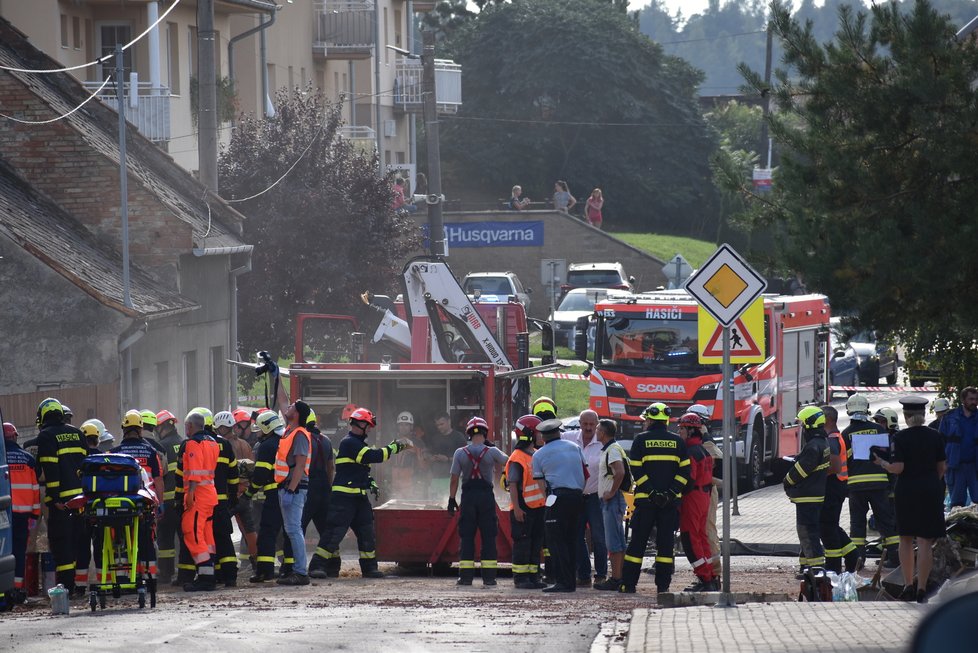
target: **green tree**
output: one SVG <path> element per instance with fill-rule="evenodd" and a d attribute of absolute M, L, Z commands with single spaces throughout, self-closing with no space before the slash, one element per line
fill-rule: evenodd
<path fill-rule="evenodd" d="M 800 25 L 780 2 L 772 5 L 774 27 L 786 55 L 771 90 L 779 110 L 771 118 L 771 134 L 784 148 L 771 199 L 754 203 L 754 226 L 779 229 L 783 235 L 783 261 L 803 274 L 809 287 L 830 295 L 835 310 L 858 313 L 863 325 L 905 334 L 919 353 L 947 343 L 974 343 L 978 321 L 978 262 L 973 245 L 978 229 L 975 213 L 978 195 L 974 163 L 978 120 L 978 46 L 972 38 L 958 42 L 954 23 L 924 0 L 918 0 L 907 12 L 892 4 L 874 6 L 869 14 L 846 7 L 839 8 L 839 27 L 832 42 L 820 44 L 810 24 Z M 749 83 L 759 92 L 765 89 L 758 74 L 745 69 Z M 975 356 L 973 345 L 958 349 L 958 356 Z M 794 117 L 801 122 L 793 126 L 785 117 Z"/>
<path fill-rule="evenodd" d="M 447 186 L 458 194 L 489 189 L 490 198 L 508 197 L 510 186 L 521 183 L 527 196 L 538 201 L 551 197 L 555 179 L 567 179 L 575 196 L 582 200 L 596 186 L 605 192 L 605 224 L 648 230 L 661 229 L 699 236 L 714 223 L 707 205 L 716 200 L 707 159 L 716 145 L 702 118 L 694 97 L 700 74 L 680 60 L 663 55 L 661 49 L 639 32 L 635 23 L 625 12 L 603 0 L 519 0 L 488 8 L 458 33 L 451 43 L 455 59 L 463 65 L 463 106 L 459 115 L 442 121 L 442 153 Z"/>
<path fill-rule="evenodd" d="M 239 279 L 240 339 L 245 351 L 268 350 L 278 357 L 294 350 L 295 316 L 298 312 L 340 313 L 357 309 L 362 291 L 384 292 L 394 288 L 406 255 L 419 247 L 420 233 L 413 222 L 393 215 L 391 181 L 377 176 L 377 155 L 367 154 L 336 136 L 340 122 L 340 106 L 326 101 L 321 93 L 298 89 L 280 89 L 276 99 L 277 112 L 275 118 L 244 117 L 237 125 L 231 141 L 220 157 L 219 167 L 221 195 L 229 200 L 258 196 L 235 205 L 246 215 L 244 240 L 254 245 L 252 271 Z"/>

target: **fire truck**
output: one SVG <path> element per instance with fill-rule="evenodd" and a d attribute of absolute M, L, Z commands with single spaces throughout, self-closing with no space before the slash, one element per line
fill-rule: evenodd
<path fill-rule="evenodd" d="M 499 303 L 471 302 L 444 260 L 423 257 L 410 260 L 403 270 L 401 302 L 364 293 L 365 310 L 359 315 L 298 315 L 295 361 L 284 373 L 289 376 L 291 400 L 303 399 L 316 411 L 321 430 L 333 436 L 334 446 L 347 430 L 341 411 L 350 404 L 368 407 L 378 416 L 378 425 L 370 440 L 375 446 L 397 438 L 396 419 L 403 410 L 413 413 L 417 450 L 405 452 L 372 471 L 382 489 L 383 504 L 376 509 L 378 559 L 408 564 L 443 565 L 458 559 L 457 519 L 447 513 L 449 461 L 418 455 L 419 450 L 431 452 L 434 439 L 440 436 L 432 427 L 437 417 L 447 413 L 456 429 L 475 414 L 487 419 L 491 441 L 507 454 L 512 451 L 511 428 L 516 418 L 528 411 L 528 375 L 560 366 L 528 366 L 528 324 L 523 305 L 513 301 Z M 499 515 L 498 560 L 509 560 L 511 545 L 508 517 Z M 507 494 L 500 492 L 497 500 L 508 508 Z"/>
<path fill-rule="evenodd" d="M 645 293 L 624 299 L 612 299 L 596 304 L 593 316 L 582 318 L 576 329 L 575 354 L 589 364 L 590 407 L 602 418 L 615 419 L 626 439 L 642 430 L 642 413 L 650 403 L 660 401 L 670 406 L 675 420 L 691 405 L 698 402 L 712 409 L 710 424 L 712 432 L 720 432 L 723 416 L 721 365 L 698 363 L 697 303 L 683 290 Z M 739 472 L 750 490 L 761 486 L 767 475 L 782 473 L 782 459 L 801 450 L 796 415 L 802 406 L 827 402 L 830 306 L 825 295 L 764 296 L 764 362 L 742 366 L 734 372 L 735 449 Z M 593 351 L 593 360 L 588 360 L 588 351 Z"/>

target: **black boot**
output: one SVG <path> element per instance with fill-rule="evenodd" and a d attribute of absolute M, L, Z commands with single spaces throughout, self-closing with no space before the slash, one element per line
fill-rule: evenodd
<path fill-rule="evenodd" d="M 459 573 L 459 577 L 457 581 L 457 585 L 464 586 L 471 586 L 473 581 L 474 575 L 474 568 L 468 567 L 466 568 L 460 568 Z"/>
<path fill-rule="evenodd" d="M 481 575 L 484 586 L 496 586 L 497 584 L 496 578 L 497 574 L 497 568 L 487 568 L 483 567 L 481 570 Z"/>
<path fill-rule="evenodd" d="M 208 591 L 212 591 L 216 590 L 216 581 L 214 575 L 200 575 L 191 583 L 184 584 L 184 592 Z"/>
<path fill-rule="evenodd" d="M 386 577 L 385 574 L 379 570 L 376 559 L 365 559 L 361 558 L 359 562 L 360 563 L 361 573 L 363 578 L 377 579 Z"/>

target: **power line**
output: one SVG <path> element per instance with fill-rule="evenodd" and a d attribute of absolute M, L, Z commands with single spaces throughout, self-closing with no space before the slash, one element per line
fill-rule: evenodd
<path fill-rule="evenodd" d="M 111 75 L 106 78 L 101 86 L 80 104 L 66 113 L 55 118 L 41 121 L 31 121 L 20 119 L 15 117 L 0 113 L 0 117 L 19 123 L 29 125 L 41 125 L 53 123 L 68 117 L 80 109 L 99 94 L 112 79 Z M 124 97 L 117 95 L 118 101 L 124 101 Z"/>
<path fill-rule="evenodd" d="M 748 32 L 720 35 L 712 37 L 707 37 L 691 39 L 679 40 L 667 42 L 659 42 L 660 45 L 669 45 L 689 43 L 713 41 L 728 38 L 733 38 L 743 36 L 761 34 L 765 34 L 767 30 L 758 30 Z"/>
<path fill-rule="evenodd" d="M 324 123 L 317 134 L 316 134 L 293 164 L 286 170 L 286 172 L 267 188 L 255 194 L 248 197 L 237 199 L 226 199 L 225 201 L 230 204 L 245 202 L 256 198 L 270 191 L 288 176 L 310 150 L 313 145 L 321 136 L 327 125 Z"/>
<path fill-rule="evenodd" d="M 0 65 L 0 70 L 5 70 L 11 72 L 44 74 L 66 72 L 83 69 L 91 66 L 100 64 L 110 60 L 114 57 L 114 52 L 91 62 L 74 66 L 53 69 L 37 70 L 12 67 Z M 179 5 L 182 0 L 174 0 L 173 4 L 151 25 L 134 39 L 121 48 L 125 51 L 140 40 L 156 27 Z"/>

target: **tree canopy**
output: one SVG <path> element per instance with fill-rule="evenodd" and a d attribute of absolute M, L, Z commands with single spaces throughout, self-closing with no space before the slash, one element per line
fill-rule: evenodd
<path fill-rule="evenodd" d="M 708 232 L 715 223 L 715 212 L 703 210 L 717 199 L 711 182 L 708 158 L 717 145 L 700 112 L 694 95 L 701 74 L 681 60 L 663 54 L 661 49 L 640 33 L 622 4 L 599 0 L 519 0 L 488 6 L 453 35 L 448 48 L 463 68 L 463 106 L 458 115 L 442 120 L 442 152 L 446 185 L 457 193 L 489 190 L 498 198 L 508 197 L 511 185 L 522 184 L 525 195 L 537 201 L 550 198 L 555 179 L 567 179 L 573 194 L 583 200 L 595 186 L 605 191 L 605 224 L 694 234 Z"/>
<path fill-rule="evenodd" d="M 228 200 L 250 197 L 267 188 L 266 192 L 235 206 L 246 215 L 244 240 L 254 245 L 252 272 L 239 278 L 240 340 L 246 351 L 267 350 L 278 356 L 294 349 L 295 315 L 299 312 L 340 313 L 357 309 L 362 291 L 384 292 L 393 289 L 406 255 L 420 245 L 420 233 L 412 221 L 393 215 L 391 181 L 378 176 L 376 154 L 362 151 L 337 136 L 340 119 L 339 105 L 328 103 L 320 93 L 296 88 L 279 90 L 276 101 L 277 113 L 274 118 L 244 117 L 238 123 L 228 147 L 221 154 L 219 165 L 221 195 Z"/>

